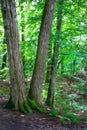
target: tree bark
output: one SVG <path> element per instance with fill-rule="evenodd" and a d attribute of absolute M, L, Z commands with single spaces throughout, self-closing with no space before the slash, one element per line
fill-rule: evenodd
<path fill-rule="evenodd" d="M 48 50 L 48 60 L 47 67 L 46 78 L 45 82 L 48 83 L 50 82 L 51 74 L 51 63 L 52 51 L 52 45 L 49 41 Z"/>
<path fill-rule="evenodd" d="M 31 99 L 38 103 L 39 104 L 41 104 L 41 94 L 42 86 L 44 78 L 44 74 L 46 59 L 48 47 L 48 43 L 51 29 L 52 21 L 52 16 L 53 16 L 55 1 L 57 0 L 46 0 L 45 6 L 43 14 L 42 21 L 41 25 L 40 30 L 38 41 L 38 45 L 36 58 L 35 65 L 32 78 L 30 86 L 29 95 L 28 95 L 30 99 Z"/>
<path fill-rule="evenodd" d="M 8 104 L 13 106 L 14 109 L 18 110 L 20 105 L 23 104 L 24 100 L 25 100 L 24 87 L 25 85 L 23 80 L 23 76 L 22 61 L 20 52 L 19 43 L 18 26 L 17 24 L 16 13 L 15 0 L 1 0 L 1 6 L 3 19 L 5 34 L 7 46 L 8 52 L 9 67 L 10 73 L 10 79 L 11 83 L 10 92 L 10 97 L 9 102 Z"/>
<path fill-rule="evenodd" d="M 58 56 L 59 44 L 60 36 L 60 32 L 62 21 L 62 9 L 63 1 L 65 0 L 58 0 L 59 4 L 58 2 L 59 5 L 57 17 L 57 21 L 56 34 L 55 33 L 56 37 L 54 45 L 54 50 L 52 58 L 51 72 L 51 76 L 49 84 L 48 95 L 47 94 L 46 104 L 52 107 L 53 107 L 54 101 L 54 97 L 55 87 L 56 73 L 58 60 Z"/>

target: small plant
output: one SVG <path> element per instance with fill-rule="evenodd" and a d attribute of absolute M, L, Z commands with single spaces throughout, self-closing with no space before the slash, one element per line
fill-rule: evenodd
<path fill-rule="evenodd" d="M 52 109 L 49 115 L 53 117 L 57 117 L 58 115 L 58 110 L 54 109 Z"/>
<path fill-rule="evenodd" d="M 65 114 L 61 116 L 60 117 L 60 122 L 64 124 L 76 124 L 80 121 L 80 117 L 79 117 L 76 115 L 70 112 Z"/>
<path fill-rule="evenodd" d="M 3 87 L 3 88 L 0 89 L 0 94 L 3 95 L 9 95 L 9 90 Z"/>
<path fill-rule="evenodd" d="M 80 117 L 74 114 L 69 112 L 69 113 L 66 114 L 66 117 L 71 120 L 71 123 L 76 124 L 80 121 Z"/>
<path fill-rule="evenodd" d="M 10 68 L 6 67 L 5 68 L 0 70 L 0 79 L 7 79 L 5 78 L 9 77 L 9 69 Z"/>
<path fill-rule="evenodd" d="M 65 117 L 63 116 L 61 117 L 60 118 L 60 123 L 65 124 L 67 124 L 66 121 Z"/>

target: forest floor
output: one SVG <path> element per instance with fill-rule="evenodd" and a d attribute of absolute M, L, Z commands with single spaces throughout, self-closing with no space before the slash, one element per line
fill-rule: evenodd
<path fill-rule="evenodd" d="M 8 109 L 4 109 L 3 106 L 3 104 L 7 102 L 9 97 L 5 95 L 9 95 L 9 88 L 10 82 L 9 84 L 8 80 L 3 81 L 5 82 L 0 81 L 0 130 L 87 130 L 87 121 L 80 120 L 79 123 L 75 124 L 64 124 L 60 122 L 60 120 L 59 116 L 55 117 L 50 116 L 49 114 L 42 113 L 35 111 L 31 114 L 23 114 L 17 111 L 12 111 Z M 59 78 L 58 82 L 62 81 L 61 82 L 60 87 L 61 90 L 62 88 L 63 92 L 67 92 L 67 94 L 71 94 L 75 93 L 77 94 L 76 99 L 78 101 L 80 101 L 81 98 L 84 99 L 86 104 L 87 94 L 87 93 L 82 93 L 81 84 L 80 82 L 77 82 L 77 79 L 69 78 L 70 77 L 65 77 L 63 78 Z M 86 87 L 87 89 L 87 75 L 85 75 L 81 73 L 82 74 L 77 75 L 77 77 L 79 77 L 85 81 L 85 85 L 82 87 Z M 74 90 L 71 89 L 74 84 L 80 87 L 78 88 L 80 89 Z M 85 114 L 83 114 L 82 117 L 87 114 L 87 113 Z M 30 84 L 27 82 L 26 82 L 26 83 Z M 81 89 L 81 91 L 78 90 Z M 78 98 L 79 96 L 80 98 Z M 86 106 L 85 104 L 84 106 Z M 64 99 L 65 101 L 65 98 Z"/>
<path fill-rule="evenodd" d="M 2 105 L 9 99 L 7 98 L 9 97 L 0 95 L 0 130 L 87 130 L 87 124 L 83 123 L 85 122 L 81 122 L 78 124 L 61 124 L 59 121 L 58 117 L 51 117 L 48 115 L 43 113 L 35 112 L 37 111 L 33 112 L 33 114 L 29 115 L 31 114 L 23 114 L 19 112 L 15 111 L 12 111 L 8 109 L 3 109 Z"/>

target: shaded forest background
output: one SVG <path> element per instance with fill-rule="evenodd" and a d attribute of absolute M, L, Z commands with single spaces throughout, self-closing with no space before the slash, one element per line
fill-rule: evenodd
<path fill-rule="evenodd" d="M 49 41 L 48 46 L 48 52 L 45 63 L 46 65 L 44 73 L 44 80 L 42 84 L 41 97 L 43 103 L 45 102 L 50 108 L 51 109 L 50 114 L 52 116 L 59 116 L 61 122 L 64 123 L 68 122 L 69 123 L 77 123 L 81 120 L 80 119 L 85 121 L 86 123 L 87 121 L 87 88 L 87 14 L 87 4 L 86 0 L 75 0 L 77 1 L 71 0 L 58 0 L 55 4 L 54 12 L 52 20 L 52 26 L 51 28 Z M 20 0 L 16 1 L 16 8 L 17 14 L 18 26 L 20 41 L 20 50 L 22 55 L 23 67 L 23 72 L 24 76 L 26 93 L 28 93 L 30 86 L 30 81 L 32 78 L 35 62 L 37 50 L 39 33 L 40 33 L 40 27 L 42 20 L 43 10 L 45 6 L 45 1 L 43 0 L 33 0 L 27 1 Z M 7 51 L 7 47 L 3 25 L 3 20 L 1 10 L 0 12 L 0 86 L 1 84 L 0 93 L 3 95 L 7 95 L 9 96 L 10 89 L 9 85 L 10 79 L 8 58 Z M 41 108 L 37 108 L 37 102 L 34 107 L 32 107 L 40 111 L 44 111 L 41 105 Z M 52 81 L 55 85 L 50 89 L 49 89 L 52 85 Z M 53 92 L 50 97 L 49 92 L 49 91 Z M 42 62 L 44 59 L 44 55 L 42 55 Z M 30 101 L 31 107 L 32 103 L 30 99 L 29 103 Z M 28 97 L 32 99 L 32 96 Z M 54 72 L 53 74 L 53 70 L 54 68 Z M 54 79 L 54 81 L 51 80 Z M 44 50 L 45 52 L 45 47 Z"/>

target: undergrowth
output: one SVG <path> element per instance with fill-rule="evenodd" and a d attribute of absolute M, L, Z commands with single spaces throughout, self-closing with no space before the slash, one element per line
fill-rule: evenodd
<path fill-rule="evenodd" d="M 63 81 L 59 80 L 57 83 L 56 81 L 55 99 L 55 102 L 54 107 L 51 111 L 49 115 L 53 117 L 58 117 L 61 123 L 66 124 L 74 124 L 79 123 L 80 120 L 83 120 L 86 122 L 87 122 L 87 118 L 85 115 L 84 120 L 83 117 L 84 113 L 87 112 L 87 105 L 85 105 L 86 99 L 85 100 L 83 95 L 86 93 L 86 88 L 84 87 L 85 83 L 85 81 L 77 77 L 72 76 L 69 80 L 72 80 L 70 81 L 64 79 Z M 45 95 L 46 97 L 47 89 L 47 84 L 46 87 L 43 91 L 43 95 L 45 99 L 46 98 Z"/>
<path fill-rule="evenodd" d="M 87 90 L 84 86 L 85 85 L 85 81 L 77 77 L 73 77 L 71 78 L 67 80 L 64 77 L 63 80 L 59 80 L 56 82 L 55 95 L 54 108 L 50 111 L 49 115 L 53 117 L 58 117 L 61 123 L 66 124 L 72 124 L 79 123 L 80 120 L 84 120 L 85 123 L 87 123 L 87 106 L 86 101 L 87 99 L 85 98 L 84 97 L 85 94 L 86 96 Z M 44 102 L 45 102 L 47 94 L 48 86 L 48 84 L 44 84 L 44 88 L 42 92 L 43 99 L 41 100 Z M 0 92 L 0 94 L 5 95 L 9 95 L 9 90 L 5 87 L 1 87 Z M 29 88 L 29 86 L 25 87 L 26 88 L 26 92 Z M 73 81 L 72 79 L 73 78 Z"/>

